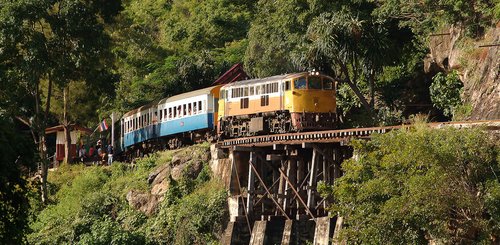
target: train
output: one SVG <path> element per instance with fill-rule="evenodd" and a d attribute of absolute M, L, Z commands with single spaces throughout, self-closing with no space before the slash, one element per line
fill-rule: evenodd
<path fill-rule="evenodd" d="M 115 143 L 115 152 L 130 156 L 160 149 L 175 149 L 187 144 L 196 143 L 202 141 L 212 141 L 267 134 L 275 134 L 316 130 L 323 130 L 335 128 L 336 120 L 336 83 L 332 77 L 314 72 L 303 72 L 239 81 L 227 84 L 213 86 L 165 98 L 145 105 L 125 113 L 119 121 L 118 133 L 119 137 Z"/>

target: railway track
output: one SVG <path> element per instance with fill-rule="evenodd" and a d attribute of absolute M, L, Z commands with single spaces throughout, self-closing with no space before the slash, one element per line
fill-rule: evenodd
<path fill-rule="evenodd" d="M 380 127 L 357 128 L 319 131 L 294 133 L 267 135 L 261 135 L 257 136 L 225 140 L 217 143 L 218 148 L 229 148 L 235 146 L 251 146 L 260 147 L 271 146 L 277 144 L 282 144 L 293 145 L 305 143 L 346 143 L 350 140 L 356 138 L 368 138 L 373 134 L 377 133 L 378 134 L 385 133 L 394 130 L 411 127 L 410 123 L 409 125 L 388 126 Z M 487 130 L 498 131 L 500 130 L 500 119 L 495 120 L 472 121 L 452 122 L 448 122 L 428 123 L 427 125 L 432 128 L 453 127 L 458 128 L 483 127 Z"/>

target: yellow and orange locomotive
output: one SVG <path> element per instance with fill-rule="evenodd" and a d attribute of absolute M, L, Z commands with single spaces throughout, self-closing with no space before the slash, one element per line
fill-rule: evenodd
<path fill-rule="evenodd" d="M 336 116 L 336 104 L 335 81 L 329 76 L 321 75 L 317 72 L 303 72 L 298 73 L 274 76 L 265 78 L 240 81 L 222 86 L 218 103 L 218 133 L 220 138 L 231 138 L 249 136 L 261 134 L 294 132 L 306 130 L 317 130 L 333 128 Z"/>

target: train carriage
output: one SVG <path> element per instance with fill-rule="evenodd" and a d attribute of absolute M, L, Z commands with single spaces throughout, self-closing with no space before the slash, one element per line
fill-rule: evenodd
<path fill-rule="evenodd" d="M 158 137 L 171 137 L 169 144 L 171 148 L 179 147 L 185 140 L 194 141 L 202 139 L 206 139 L 209 134 L 214 130 L 217 118 L 217 103 L 219 95 L 219 90 L 221 86 L 215 86 L 173 96 L 162 100 L 158 103 L 159 124 L 158 122 Z"/>
<path fill-rule="evenodd" d="M 156 103 L 151 103 L 131 111 L 127 113 L 123 116 L 121 120 L 122 124 L 122 132 L 123 146 L 127 148 L 133 145 L 147 141 L 159 137 L 155 127 L 157 119 L 157 110 Z"/>
<path fill-rule="evenodd" d="M 219 102 L 219 121 L 218 134 L 224 138 L 231 138 L 269 133 L 279 133 L 294 132 L 306 130 L 317 130 L 333 128 L 336 117 L 335 83 L 332 78 L 315 72 L 298 73 L 274 76 L 266 78 L 241 81 L 225 85 L 221 89 L 221 98 Z"/>

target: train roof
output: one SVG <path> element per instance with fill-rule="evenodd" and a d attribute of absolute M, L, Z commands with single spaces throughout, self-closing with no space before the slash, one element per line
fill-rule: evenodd
<path fill-rule="evenodd" d="M 214 88 L 220 87 L 220 85 L 216 86 L 213 86 L 201 89 L 188 92 L 176 95 L 166 98 L 163 99 L 158 102 L 158 104 L 162 104 L 164 103 L 177 101 L 183 99 L 197 96 L 202 95 L 210 94 Z"/>
<path fill-rule="evenodd" d="M 158 104 L 157 100 L 152 102 L 151 102 L 138 108 L 132 110 L 126 113 L 121 117 L 124 118 L 139 112 L 149 109 Z"/>
<path fill-rule="evenodd" d="M 247 80 L 239 81 L 224 85 L 223 88 L 225 88 L 235 86 L 247 85 L 249 84 L 265 82 L 279 80 L 296 77 L 302 75 L 306 75 L 309 73 L 307 72 L 301 72 L 299 73 L 293 73 L 280 75 L 270 76 L 272 77 L 259 78 Z"/>

